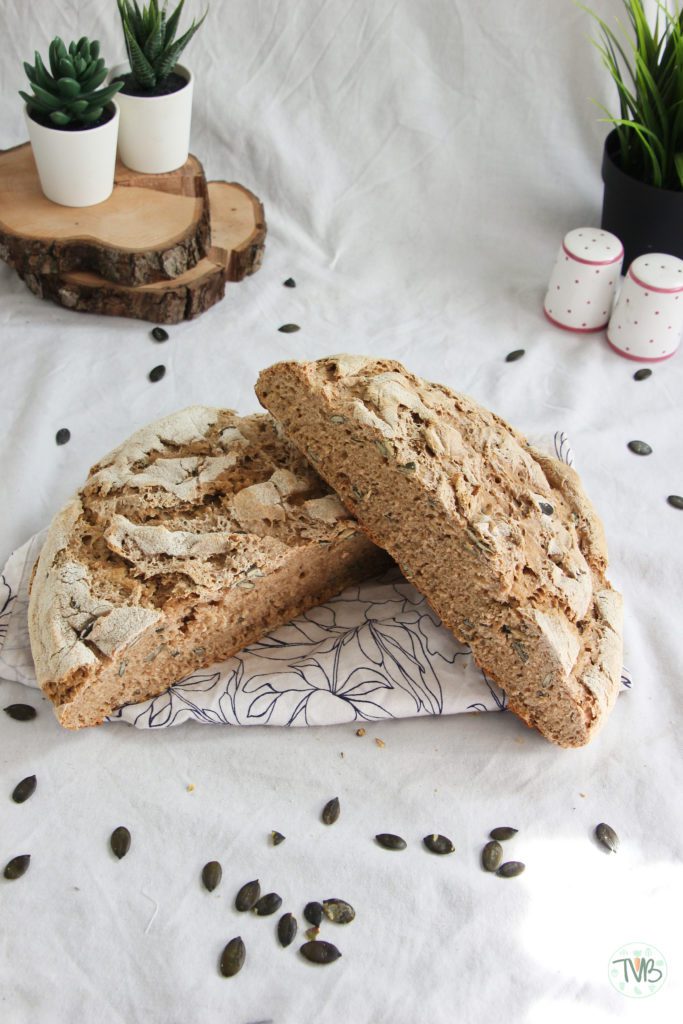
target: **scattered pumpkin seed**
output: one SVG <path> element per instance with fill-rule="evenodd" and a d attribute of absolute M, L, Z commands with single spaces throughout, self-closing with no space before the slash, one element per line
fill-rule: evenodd
<path fill-rule="evenodd" d="M 276 846 L 282 843 L 286 838 L 284 835 L 277 831 L 272 831 L 271 833 L 272 845 Z"/>
<path fill-rule="evenodd" d="M 485 845 L 482 851 L 482 865 L 485 871 L 493 872 L 497 870 L 501 863 L 503 854 L 503 849 L 498 841 L 492 840 Z"/>
<path fill-rule="evenodd" d="M 549 516 L 553 514 L 554 509 L 552 505 L 546 502 L 540 502 L 540 509 L 544 515 L 548 515 Z"/>
<path fill-rule="evenodd" d="M 227 977 L 231 977 L 237 974 L 244 964 L 246 953 L 245 947 L 242 938 L 239 936 L 230 940 L 225 947 L 220 959 L 219 969 L 222 976 Z"/>
<path fill-rule="evenodd" d="M 328 920 L 334 923 L 344 924 L 349 923 L 355 919 L 355 909 L 347 902 L 338 898 L 331 898 L 322 901 L 323 911 Z"/>
<path fill-rule="evenodd" d="M 524 863 L 517 861 L 510 861 L 504 863 L 497 869 L 496 874 L 501 877 L 506 878 L 516 877 L 522 873 L 525 869 Z"/>
<path fill-rule="evenodd" d="M 130 848 L 131 838 L 129 830 L 124 826 L 120 826 L 115 829 L 111 835 L 110 840 L 111 849 L 118 859 L 122 859 L 128 852 Z"/>
<path fill-rule="evenodd" d="M 327 964 L 332 962 L 341 957 L 340 951 L 332 944 L 323 940 L 314 940 L 304 943 L 300 948 L 301 953 L 308 961 L 318 964 Z"/>
<path fill-rule="evenodd" d="M 595 834 L 598 841 L 603 846 L 611 852 L 617 852 L 619 844 L 619 837 L 612 827 L 605 823 L 599 823 L 595 829 Z"/>
<path fill-rule="evenodd" d="M 322 822 L 329 826 L 338 820 L 340 813 L 340 803 L 337 796 L 326 803 L 321 816 Z"/>
<path fill-rule="evenodd" d="M 652 449 L 650 445 L 640 440 L 633 440 L 628 443 L 627 447 L 634 453 L 642 456 L 646 456 L 652 454 Z"/>
<path fill-rule="evenodd" d="M 157 342 L 163 342 L 168 340 L 169 336 L 168 332 L 160 326 L 156 326 L 150 332 L 153 339 Z"/>
<path fill-rule="evenodd" d="M 56 444 L 60 446 L 65 444 L 69 442 L 71 436 L 70 432 L 68 428 L 60 428 L 56 433 L 55 438 Z"/>
<path fill-rule="evenodd" d="M 677 495 L 669 495 L 667 498 L 667 502 L 673 507 L 682 511 L 683 507 L 683 496 Z"/>
<path fill-rule="evenodd" d="M 159 381 L 165 376 L 166 370 L 164 365 L 161 364 L 156 366 L 149 372 L 148 377 L 149 381 L 154 383 Z"/>
<path fill-rule="evenodd" d="M 454 852 L 454 846 L 450 839 L 445 836 L 438 834 L 432 834 L 424 837 L 423 842 L 427 849 L 436 854 L 449 854 Z"/>
<path fill-rule="evenodd" d="M 280 944 L 284 947 L 289 946 L 296 936 L 298 927 L 296 919 L 292 913 L 285 913 L 278 922 L 277 933 Z"/>
<path fill-rule="evenodd" d="M 284 281 L 283 284 L 285 287 L 292 288 L 296 287 L 296 283 L 294 279 L 290 277 Z"/>
<path fill-rule="evenodd" d="M 319 926 L 322 920 L 323 912 L 323 905 L 319 902 L 313 901 L 306 904 L 303 914 L 306 920 L 315 927 Z"/>
<path fill-rule="evenodd" d="M 648 368 L 643 368 L 636 371 L 633 375 L 633 379 L 637 381 L 641 381 L 649 378 L 652 374 L 652 370 Z"/>
<path fill-rule="evenodd" d="M 505 841 L 512 838 L 519 831 L 515 828 L 507 826 L 495 827 L 489 834 L 490 839 L 498 841 Z"/>
<path fill-rule="evenodd" d="M 5 713 L 11 718 L 17 721 L 27 721 L 35 719 L 37 715 L 35 707 L 25 704 L 13 704 L 4 708 Z"/>
<path fill-rule="evenodd" d="M 235 899 L 235 907 L 238 911 L 245 912 L 252 909 L 260 897 L 261 893 L 259 880 L 257 879 L 247 883 L 241 887 Z"/>
<path fill-rule="evenodd" d="M 211 861 L 206 864 L 202 870 L 202 881 L 206 889 L 211 892 L 217 888 L 221 881 L 222 877 L 222 869 L 221 864 L 217 861 Z"/>
<path fill-rule="evenodd" d="M 406 849 L 407 845 L 406 841 L 401 837 L 397 835 L 388 833 L 382 833 L 375 836 L 377 843 L 385 849 L 401 851 Z"/>
<path fill-rule="evenodd" d="M 306 930 L 305 934 L 308 940 L 314 940 L 319 934 L 320 928 L 316 926 L 312 926 Z"/>
<path fill-rule="evenodd" d="M 279 327 L 277 331 L 284 333 L 292 333 L 300 331 L 300 326 L 296 324 L 292 323 L 288 323 Z"/>
<path fill-rule="evenodd" d="M 525 349 L 517 349 L 519 350 L 514 350 L 507 354 L 505 358 L 505 362 L 513 362 L 518 360 L 525 355 Z"/>
<path fill-rule="evenodd" d="M 5 867 L 4 872 L 4 877 L 9 880 L 15 880 L 21 877 L 28 869 L 32 855 L 25 854 L 16 856 L 9 861 Z"/>
<path fill-rule="evenodd" d="M 29 799 L 35 791 L 36 787 L 36 776 L 32 775 L 21 780 L 15 787 L 12 794 L 12 800 L 19 805 Z"/>
<path fill-rule="evenodd" d="M 276 892 L 271 892 L 260 897 L 251 908 L 258 916 L 268 916 L 276 912 L 280 907 L 282 903 L 282 899 Z"/>

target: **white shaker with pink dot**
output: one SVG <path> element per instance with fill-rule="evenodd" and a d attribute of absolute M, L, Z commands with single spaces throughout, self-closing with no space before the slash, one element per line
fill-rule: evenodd
<path fill-rule="evenodd" d="M 605 327 L 609 320 L 621 270 L 624 252 L 622 244 L 616 236 L 600 229 L 585 227 L 572 230 L 565 237 L 557 257 L 544 302 L 544 311 L 549 320 L 559 327 L 581 333 L 596 331 Z"/>
<path fill-rule="evenodd" d="M 607 330 L 608 343 L 620 354 L 633 360 L 650 362 L 661 361 L 673 355 L 678 349 L 683 331 L 683 261 L 671 255 L 648 253 L 636 258 L 630 266 Z"/>

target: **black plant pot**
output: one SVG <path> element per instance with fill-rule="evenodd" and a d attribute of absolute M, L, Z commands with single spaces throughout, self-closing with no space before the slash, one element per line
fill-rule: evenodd
<path fill-rule="evenodd" d="M 623 243 L 625 252 L 624 271 L 635 258 L 644 253 L 655 252 L 670 254 L 683 259 L 683 192 L 654 187 L 628 175 L 618 166 L 619 149 L 617 132 L 614 130 L 606 137 L 602 165 L 602 176 L 604 183 L 604 194 L 601 227 L 615 234 Z"/>

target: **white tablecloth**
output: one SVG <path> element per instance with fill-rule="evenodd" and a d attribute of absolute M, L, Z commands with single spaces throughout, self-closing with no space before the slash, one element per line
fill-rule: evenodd
<path fill-rule="evenodd" d="M 567 0 L 469 3 L 465 0 L 267 3 L 214 0 L 206 23 L 186 54 L 197 74 L 192 145 L 211 177 L 242 181 L 264 200 L 270 231 L 263 268 L 197 321 L 172 328 L 167 344 L 154 344 L 144 323 L 72 314 L 35 299 L 7 267 L 0 265 L 2 347 L 0 561 L 50 520 L 99 456 L 144 423 L 193 402 L 256 410 L 252 386 L 260 368 L 280 358 L 350 351 L 385 355 L 473 396 L 533 436 L 563 427 L 579 453 L 584 484 L 605 522 L 613 581 L 626 595 L 625 662 L 636 681 L 595 743 L 577 752 L 555 749 L 507 713 L 395 721 L 370 726 L 361 738 L 352 725 L 298 730 L 182 727 L 145 733 L 115 725 L 73 734 L 59 728 L 46 701 L 34 723 L 17 723 L 0 713 L 0 769 L 5 802 L 0 817 L 0 866 L 20 852 L 33 855 L 29 872 L 14 883 L 0 878 L 0 1019 L 8 1024 L 179 1024 L 190 1021 L 387 1024 L 516 1021 L 676 1020 L 683 952 L 674 906 L 681 898 L 681 562 L 683 514 L 666 504 L 667 494 L 682 493 L 681 416 L 683 356 L 657 366 L 649 381 L 633 382 L 634 366 L 609 350 L 602 335 L 579 337 L 551 328 L 540 313 L 543 290 L 561 237 L 570 227 L 599 223 L 602 126 L 589 98 L 613 102 L 584 14 Z M 0 146 L 23 142 L 21 62 L 53 37 L 99 36 L 111 64 L 123 56 L 111 1 L 26 5 L 6 2 L 0 66 Z M 351 926 L 326 925 L 320 935 L 339 945 L 344 957 L 328 967 L 314 967 L 275 942 L 275 919 L 240 915 L 231 906 L 239 885 L 257 876 L 300 920 L 306 901 L 341 895 L 357 908 Z M 624 943 L 651 943 L 664 953 L 670 973 L 663 988 L 645 1001 L 623 997 L 608 983 L 609 958 Z M 525 875 L 507 882 L 479 870 L 479 852 L 491 827 L 504 823 L 520 829 L 507 854 L 528 864 Z M 216 962 L 226 941 L 241 933 L 248 960 L 236 979 L 221 979 Z M 618 855 L 603 854 L 591 837 L 598 821 L 608 821 L 622 837 Z M 457 853 L 439 859 L 422 848 L 421 837 L 436 830 L 453 838 Z M 223 883 L 213 894 L 202 891 L 198 873 L 210 858 L 223 862 Z M 132 832 L 131 852 L 119 863 L 107 840 L 119 823 Z M 397 831 L 409 841 L 405 853 L 383 852 L 372 840 L 379 831 Z M 39 779 L 36 794 L 22 806 L 8 799 L 16 782 L 32 773 Z M 337 794 L 343 806 L 340 821 L 327 829 L 318 820 L 323 803 Z M 1 682 L 1 707 L 34 695 L 16 683 Z M 652 444 L 653 455 L 640 459 L 625 447 L 634 437 Z M 617 0 L 600 0 L 600 11 L 610 17 L 621 9 Z M 164 380 L 150 385 L 146 373 L 163 361 Z M 57 448 L 53 435 L 68 426 L 72 441 Z M 525 358 L 508 365 L 505 353 L 521 346 Z M 289 336 L 276 329 L 293 320 L 303 329 Z M 285 833 L 286 843 L 269 846 L 270 829 Z"/>

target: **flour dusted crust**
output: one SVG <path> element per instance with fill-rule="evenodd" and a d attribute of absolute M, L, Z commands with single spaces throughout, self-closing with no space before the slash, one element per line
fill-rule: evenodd
<path fill-rule="evenodd" d="M 304 452 L 373 539 L 390 553 L 456 635 L 471 646 L 475 658 L 487 674 L 506 689 L 511 709 L 557 744 L 576 747 L 588 742 L 608 715 L 618 692 L 622 660 L 621 599 L 606 580 L 607 552 L 602 527 L 572 468 L 537 451 L 502 420 L 467 397 L 416 377 L 397 362 L 343 355 L 308 363 L 283 362 L 262 372 L 256 390 L 261 403 L 282 423 L 284 434 Z"/>
<path fill-rule="evenodd" d="M 37 677 L 63 725 L 74 728 L 97 723 L 121 704 L 155 695 L 189 672 L 230 656 L 268 630 L 384 567 L 389 559 L 365 538 L 340 501 L 280 433 L 269 415 L 241 418 L 229 410 L 191 407 L 145 427 L 93 467 L 83 488 L 54 519 L 36 567 L 29 603 L 29 630 Z"/>

